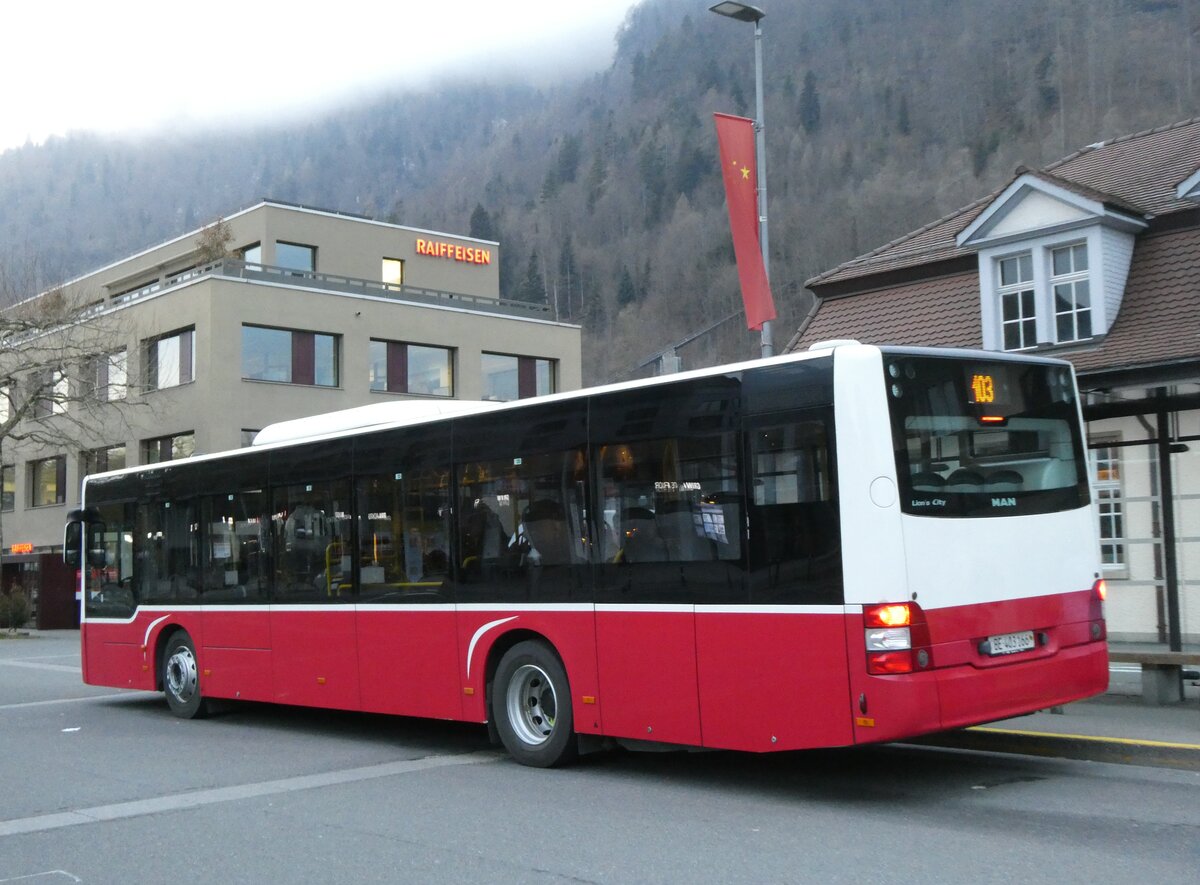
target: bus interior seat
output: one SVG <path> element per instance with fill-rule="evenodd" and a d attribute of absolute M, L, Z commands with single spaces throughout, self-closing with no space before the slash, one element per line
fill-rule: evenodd
<path fill-rule="evenodd" d="M 920 471 L 911 475 L 911 482 L 914 489 L 923 490 L 940 490 L 946 485 L 946 479 L 939 474 L 933 471 Z"/>
<path fill-rule="evenodd" d="M 946 480 L 945 490 L 955 492 L 968 492 L 981 491 L 984 484 L 984 476 L 977 471 L 966 468 L 959 468 L 952 472 Z"/>
<path fill-rule="evenodd" d="M 525 509 L 522 520 L 527 538 L 531 546 L 537 550 L 542 565 L 559 565 L 571 563 L 570 540 L 564 510 L 559 502 L 549 499 L 541 499 L 533 502 Z"/>
<path fill-rule="evenodd" d="M 1002 469 L 989 474 L 986 478 L 986 486 L 989 491 L 1020 491 L 1025 479 L 1018 471 L 1010 469 Z"/>
<path fill-rule="evenodd" d="M 669 561 L 665 545 L 657 527 L 654 513 L 647 508 L 639 507 L 630 507 L 621 512 L 620 530 L 623 536 L 623 542 L 621 559 L 625 562 L 658 562 Z"/>

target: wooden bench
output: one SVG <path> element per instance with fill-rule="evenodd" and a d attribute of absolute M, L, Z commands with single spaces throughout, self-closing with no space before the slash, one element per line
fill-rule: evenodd
<path fill-rule="evenodd" d="M 1183 666 L 1200 665 L 1200 652 L 1115 650 L 1110 647 L 1109 662 L 1140 664 L 1142 673 L 1143 699 L 1148 703 L 1156 705 L 1183 701 Z"/>

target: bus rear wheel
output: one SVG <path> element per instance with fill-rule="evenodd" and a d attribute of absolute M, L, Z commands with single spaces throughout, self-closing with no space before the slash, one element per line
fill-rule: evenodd
<path fill-rule="evenodd" d="M 548 646 L 535 640 L 516 644 L 504 654 L 497 669 L 493 691 L 493 713 L 502 742 L 512 757 L 521 764 L 537 767 L 552 767 L 572 762 L 577 756 L 570 691 L 564 667 Z"/>
<path fill-rule="evenodd" d="M 161 680 L 169 708 L 176 716 L 187 719 L 202 718 L 207 712 L 207 703 L 200 693 L 200 676 L 193 642 L 187 632 L 179 631 L 172 635 L 168 641 L 163 657 Z"/>

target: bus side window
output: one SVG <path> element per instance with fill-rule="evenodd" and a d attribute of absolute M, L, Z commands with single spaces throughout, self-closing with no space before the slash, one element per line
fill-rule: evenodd
<path fill-rule="evenodd" d="M 350 516 L 349 483 L 343 480 L 297 484 L 272 488 L 272 517 L 274 540 L 274 593 L 277 600 L 284 602 L 345 601 L 351 587 L 352 559 L 349 543 Z"/>
<path fill-rule="evenodd" d="M 134 584 L 137 601 L 141 603 L 198 603 L 200 592 L 200 563 L 197 501 L 192 500 L 176 500 L 137 505 L 133 538 L 134 562 Z"/>
<path fill-rule="evenodd" d="M 237 603 L 261 602 L 267 599 L 270 574 L 267 561 L 270 544 L 267 529 L 267 495 L 264 488 L 210 496 L 202 501 L 202 523 L 205 529 L 202 557 L 203 591 L 206 602 Z"/>
<path fill-rule="evenodd" d="M 449 531 L 450 507 L 448 470 L 420 469 L 360 478 L 358 482 L 358 553 L 360 576 L 360 599 L 378 602 L 408 603 L 426 601 L 443 601 L 445 581 L 449 570 Z"/>
<path fill-rule="evenodd" d="M 749 431 L 753 497 L 751 502 L 750 553 L 752 600 L 789 603 L 841 603 L 840 530 L 828 429 L 829 418 L 806 416 L 795 421 L 758 425 Z"/>

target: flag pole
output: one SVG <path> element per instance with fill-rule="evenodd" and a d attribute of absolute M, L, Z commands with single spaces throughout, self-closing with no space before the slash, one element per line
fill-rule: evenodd
<path fill-rule="evenodd" d="M 755 70 L 756 116 L 755 124 L 759 221 L 759 229 L 763 266 L 769 283 L 770 279 L 765 144 L 765 137 L 761 15 L 754 20 L 755 32 Z M 761 357 L 766 358 L 774 355 L 772 321 L 768 320 L 763 322 L 761 330 Z"/>

